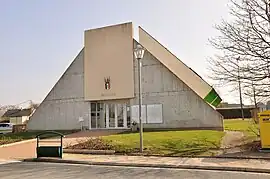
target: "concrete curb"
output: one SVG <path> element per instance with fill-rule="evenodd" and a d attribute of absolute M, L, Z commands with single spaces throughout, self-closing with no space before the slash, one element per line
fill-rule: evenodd
<path fill-rule="evenodd" d="M 110 155 L 115 154 L 115 151 L 113 150 L 96 150 L 80 149 L 63 149 L 64 154 L 65 153 L 74 154 L 86 154 L 101 155 Z"/>
<path fill-rule="evenodd" d="M 126 156 L 135 156 L 152 157 L 164 157 L 181 158 L 200 158 L 217 159 L 232 159 L 247 160 L 251 159 L 258 160 L 270 160 L 270 157 L 258 156 L 168 156 L 152 155 L 143 155 L 129 154 Z M 126 155 L 120 154 L 113 154 L 116 155 L 121 155 L 125 156 Z"/>
<path fill-rule="evenodd" d="M 197 157 L 196 155 L 196 158 L 211 158 L 216 159 L 214 158 L 219 159 L 232 159 L 247 160 L 251 160 L 249 159 L 258 160 L 270 160 L 270 157 L 266 157 L 260 156 L 262 157 L 256 156 L 258 157 L 254 156 L 216 156 L 210 157 L 212 156 L 208 157 Z M 188 158 L 190 157 L 185 157 Z"/>
<path fill-rule="evenodd" d="M 181 165 L 171 164 L 146 164 L 136 163 L 132 163 L 104 162 L 97 162 L 78 160 L 59 159 L 45 158 L 33 158 L 31 159 L 25 159 L 21 161 L 26 162 L 41 162 L 56 163 L 77 164 L 89 165 L 108 166 L 113 166 L 134 167 L 140 167 L 161 168 L 182 169 L 189 169 L 206 170 L 227 171 L 249 172 L 256 173 L 270 173 L 270 169 L 257 168 L 239 167 L 218 166 L 213 166 L 193 165 L 187 165 L 179 164 Z"/>
<path fill-rule="evenodd" d="M 13 146 L 16 145 L 25 143 L 30 142 L 32 142 L 36 140 L 37 139 L 31 139 L 27 140 L 24 140 L 17 142 L 7 144 L 1 145 L 0 144 L 0 148 Z"/>
<path fill-rule="evenodd" d="M 270 160 L 270 155 L 269 157 L 259 156 L 171 156 L 153 155 L 149 155 L 133 154 L 129 154 L 115 153 L 115 151 L 111 150 L 100 150 L 76 149 L 65 149 L 64 147 L 63 151 L 64 153 L 71 154 L 82 154 L 101 155 L 106 155 L 125 156 L 133 156 L 152 157 L 163 157 L 182 158 L 200 158 L 219 159 L 232 159 L 247 160 L 251 159 L 258 160 Z"/>

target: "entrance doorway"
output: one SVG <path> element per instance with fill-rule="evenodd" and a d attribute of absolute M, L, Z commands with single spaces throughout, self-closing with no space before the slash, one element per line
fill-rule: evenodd
<path fill-rule="evenodd" d="M 98 129 L 109 128 L 113 129 L 120 128 L 127 128 L 127 104 L 125 103 L 107 103 L 95 102 L 91 102 L 90 112 L 91 114 L 89 118 L 89 129 Z"/>

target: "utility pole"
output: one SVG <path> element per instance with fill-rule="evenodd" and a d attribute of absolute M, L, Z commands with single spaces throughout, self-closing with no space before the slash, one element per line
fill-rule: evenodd
<path fill-rule="evenodd" d="M 254 103 L 256 110 L 258 108 L 256 98 L 256 93 L 255 86 L 252 80 L 253 93 L 253 97 Z"/>
<path fill-rule="evenodd" d="M 239 63 L 240 57 L 237 58 L 238 73 L 238 77 L 239 91 L 240 101 L 241 111 L 241 115 L 243 121 L 244 119 L 244 113 L 243 108 L 242 95 L 241 88 L 240 73 L 240 68 Z"/>

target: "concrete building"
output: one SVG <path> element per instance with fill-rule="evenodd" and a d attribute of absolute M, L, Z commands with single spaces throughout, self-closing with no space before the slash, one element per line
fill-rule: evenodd
<path fill-rule="evenodd" d="M 80 52 L 39 106 L 30 119 L 27 126 L 28 130 L 55 130 L 78 129 L 82 126 L 87 129 L 91 130 L 98 129 L 123 129 L 130 128 L 132 122 L 138 122 L 138 66 L 133 52 L 135 47 L 139 43 L 145 48 L 145 54 L 142 60 L 142 108 L 144 128 L 153 129 L 176 129 L 188 128 L 223 129 L 223 118 L 214 108 L 222 101 L 215 90 L 191 69 L 183 63 L 143 29 L 139 26 L 139 41 L 134 40 L 132 23 L 124 23 L 85 31 L 84 36 L 84 47 Z"/>

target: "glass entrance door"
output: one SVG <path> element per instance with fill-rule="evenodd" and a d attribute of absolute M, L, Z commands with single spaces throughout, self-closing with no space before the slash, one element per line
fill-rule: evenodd
<path fill-rule="evenodd" d="M 99 103 L 94 102 L 92 103 L 91 101 L 91 128 L 98 128 L 97 122 L 100 115 L 99 111 L 100 105 Z"/>
<path fill-rule="evenodd" d="M 91 102 L 91 121 L 89 129 L 108 128 L 127 128 L 127 105 L 124 103 L 117 104 L 111 103 L 107 103 Z"/>

